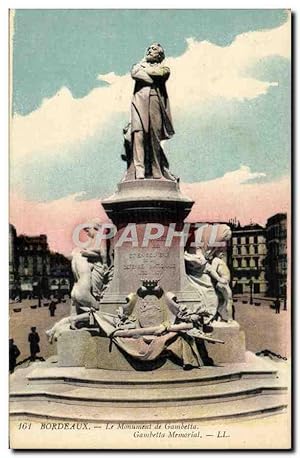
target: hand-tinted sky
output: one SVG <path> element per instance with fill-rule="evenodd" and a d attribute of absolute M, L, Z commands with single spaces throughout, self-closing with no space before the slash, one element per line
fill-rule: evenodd
<path fill-rule="evenodd" d="M 240 195 L 248 203 L 263 190 L 269 199 L 268 204 L 249 208 L 249 219 L 257 217 L 262 224 L 269 211 L 284 211 L 288 205 L 288 195 L 281 195 L 277 206 L 270 206 L 270 196 L 286 192 L 290 167 L 290 18 L 284 10 L 16 10 L 14 17 L 13 54 L 13 95 L 11 133 L 11 189 L 18 208 L 23 205 L 27 212 L 11 211 L 19 230 L 35 232 L 32 222 L 52 216 L 43 223 L 52 241 L 61 240 L 56 247 L 64 251 L 71 242 L 64 239 L 62 227 L 53 226 L 56 213 L 59 220 L 65 212 L 71 221 L 80 221 L 80 208 L 83 215 L 96 209 L 95 202 L 113 192 L 125 169 L 120 157 L 123 149 L 122 128 L 128 121 L 133 82 L 128 74 L 132 64 L 140 60 L 147 46 L 154 41 L 160 41 L 165 49 L 171 72 L 168 88 L 176 135 L 164 145 L 172 172 L 180 176 L 182 182 L 193 184 L 187 188 L 208 219 L 211 206 L 207 207 L 203 192 L 216 186 L 215 193 L 226 187 L 226 212 L 222 215 L 222 200 L 217 200 L 212 215 L 222 219 L 232 216 L 245 218 L 244 206 L 239 200 Z"/>
<path fill-rule="evenodd" d="M 150 11 L 140 10 L 17 10 L 15 14 L 14 57 L 14 85 L 13 108 L 14 112 L 26 114 L 38 107 L 43 98 L 52 96 L 63 86 L 67 86 L 75 97 L 82 97 L 100 84 L 96 75 L 112 72 L 119 74 L 126 74 L 132 63 L 137 62 L 148 45 L 154 41 L 162 42 L 169 56 L 177 57 L 186 50 L 186 38 L 192 37 L 199 41 L 206 40 L 221 46 L 228 46 L 238 34 L 250 31 L 276 27 L 286 20 L 287 14 L 282 10 L 154 10 Z"/>

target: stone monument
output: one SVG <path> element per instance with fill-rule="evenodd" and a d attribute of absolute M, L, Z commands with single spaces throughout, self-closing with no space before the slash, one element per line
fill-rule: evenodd
<path fill-rule="evenodd" d="M 135 368 L 138 361 L 140 370 L 160 359 L 177 361 L 173 368 L 204 366 L 205 362 L 200 354 L 204 344 L 214 343 L 206 360 L 221 362 L 243 361 L 245 353 L 244 337 L 237 323 L 232 321 L 232 297 L 230 287 L 230 273 L 221 257 L 222 251 L 205 247 L 188 247 L 189 226 L 183 224 L 193 205 L 193 201 L 181 194 L 179 180 L 170 171 L 168 162 L 160 141 L 170 138 L 174 133 L 166 82 L 170 76 L 170 69 L 164 65 L 164 50 L 160 44 L 155 43 L 148 47 L 144 60 L 132 67 L 131 75 L 135 83 L 131 107 L 131 120 L 124 130 L 125 157 L 127 164 L 127 170 L 114 195 L 102 201 L 105 211 L 117 230 L 108 253 L 107 245 L 94 249 L 74 250 L 72 264 L 75 280 L 72 296 L 72 313 L 48 331 L 49 340 L 58 340 L 59 365 L 82 365 L 86 367 Z M 85 229 L 91 239 L 95 238 L 100 223 L 93 219 Z M 113 342 L 116 347 L 113 351 L 118 354 L 113 363 L 109 357 L 109 348 Z M 222 239 L 230 238 L 230 230 L 226 225 Z M 84 344 L 79 345 L 78 333 Z"/>
<path fill-rule="evenodd" d="M 148 48 L 145 58 L 131 70 L 135 85 L 131 109 L 131 121 L 123 131 L 127 170 L 115 193 L 101 203 L 115 227 L 114 240 L 103 239 L 100 245 L 95 244 L 87 249 L 75 249 L 72 254 L 72 267 L 75 279 L 70 316 L 62 319 L 47 332 L 50 342 L 57 342 L 57 356 L 17 372 L 12 376 L 10 414 L 17 419 L 34 418 L 100 422 L 148 422 L 211 421 L 262 416 L 284 411 L 287 405 L 285 385 L 277 377 L 278 370 L 245 350 L 245 337 L 233 315 L 230 274 L 223 257 L 224 252 L 219 243 L 230 239 L 231 234 L 229 226 L 220 224 L 216 247 L 205 241 L 198 243 L 200 229 L 191 235 L 185 222 L 194 202 L 181 193 L 179 179 L 173 175 L 160 142 L 174 134 L 166 85 L 171 72 L 164 64 L 164 52 L 162 46 L 156 43 Z M 85 230 L 91 241 L 95 242 L 103 226 L 96 218 L 86 224 Z"/>

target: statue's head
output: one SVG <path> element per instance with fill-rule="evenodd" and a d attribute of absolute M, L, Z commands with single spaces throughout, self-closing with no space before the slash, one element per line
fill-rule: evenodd
<path fill-rule="evenodd" d="M 225 257 L 226 247 L 214 247 L 216 248 L 209 249 L 205 254 L 205 258 L 210 262 L 215 258 L 223 259 Z"/>
<path fill-rule="evenodd" d="M 225 255 L 224 250 L 221 250 L 217 251 L 215 256 L 219 258 L 220 259 L 224 259 Z"/>
<path fill-rule="evenodd" d="M 154 63 L 159 63 L 163 61 L 165 57 L 165 55 L 163 47 L 158 43 L 152 43 L 147 49 L 145 57 L 147 62 Z"/>
<path fill-rule="evenodd" d="M 96 235 L 98 231 L 101 226 L 101 221 L 97 218 L 93 218 L 95 219 L 92 219 L 88 222 L 87 223 L 85 228 L 84 229 L 84 230 L 88 235 L 90 238 L 94 238 Z"/>

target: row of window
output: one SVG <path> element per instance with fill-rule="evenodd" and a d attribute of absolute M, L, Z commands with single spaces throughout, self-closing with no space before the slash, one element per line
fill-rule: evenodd
<path fill-rule="evenodd" d="M 51 285 L 63 285 L 70 284 L 68 283 L 70 282 L 65 279 L 59 279 L 61 280 L 53 279 L 55 280 L 51 280 Z"/>
<path fill-rule="evenodd" d="M 259 268 L 259 259 L 257 258 L 237 258 L 233 260 L 233 267 L 251 267 L 257 269 Z"/>
<path fill-rule="evenodd" d="M 36 266 L 41 267 L 42 267 L 44 263 L 42 257 L 20 257 L 19 265 L 21 269 L 23 265 L 24 268 L 29 268 L 27 267 L 32 266 L 35 268 Z"/>
<path fill-rule="evenodd" d="M 47 249 L 47 247 L 45 246 L 43 246 L 39 244 L 40 245 L 34 245 L 36 246 L 30 245 L 26 245 L 21 247 L 17 247 L 17 249 L 21 250 L 22 249 L 25 251 L 31 251 L 36 250 L 41 251 L 43 249 Z"/>
<path fill-rule="evenodd" d="M 233 248 L 233 254 L 239 254 L 237 255 L 248 254 L 259 254 L 259 250 L 257 245 L 255 245 L 250 247 L 246 246 L 237 246 Z"/>
<path fill-rule="evenodd" d="M 258 236 L 247 236 L 245 237 L 233 237 L 233 243 L 242 244 L 247 244 L 252 243 L 257 244 L 258 242 Z"/>

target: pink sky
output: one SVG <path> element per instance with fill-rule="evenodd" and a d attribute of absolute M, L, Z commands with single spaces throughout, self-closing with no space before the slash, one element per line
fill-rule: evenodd
<path fill-rule="evenodd" d="M 189 222 L 226 221 L 235 217 L 243 224 L 254 222 L 264 225 L 268 217 L 278 212 L 289 212 L 290 200 L 290 181 L 286 176 L 275 182 L 265 183 L 250 183 L 244 184 L 247 179 L 255 178 L 248 168 L 242 167 L 239 170 L 225 174 L 223 177 L 206 182 L 189 184 L 181 183 L 181 191 L 196 201 L 188 218 Z M 107 221 L 106 215 L 100 203 L 100 199 L 84 200 L 77 200 L 79 196 L 72 195 L 62 199 L 46 203 L 27 201 L 15 193 L 11 193 L 10 200 L 10 221 L 16 228 L 18 234 L 25 233 L 29 235 L 47 234 L 50 249 L 69 255 L 74 247 L 72 240 L 72 233 L 77 224 L 83 223 L 93 218 L 98 218 L 103 221 Z"/>

